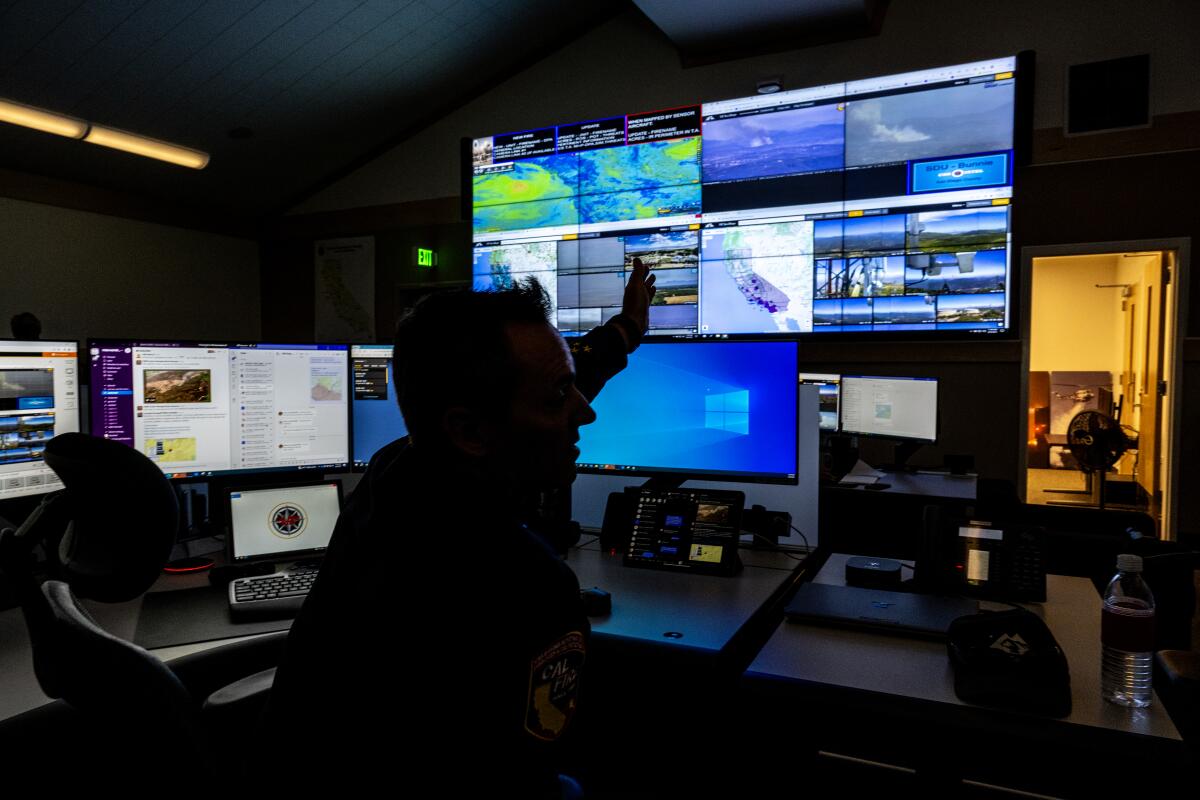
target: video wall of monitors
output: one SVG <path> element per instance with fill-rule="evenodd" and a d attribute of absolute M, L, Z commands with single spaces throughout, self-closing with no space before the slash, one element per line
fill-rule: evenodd
<path fill-rule="evenodd" d="M 654 268 L 659 289 L 650 312 L 650 334 L 711 337 L 939 331 L 993 335 L 1011 327 L 1013 162 L 1018 58 L 1009 58 L 474 138 L 471 149 L 474 287 L 481 290 L 507 287 L 528 276 L 540 281 L 553 301 L 554 320 L 564 336 L 583 333 L 619 312 L 624 285 L 636 257 Z"/>

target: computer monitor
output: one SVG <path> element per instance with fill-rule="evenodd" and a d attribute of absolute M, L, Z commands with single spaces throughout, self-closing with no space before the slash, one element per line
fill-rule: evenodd
<path fill-rule="evenodd" d="M 62 485 L 53 471 L 43 462 L 45 443 L 60 433 L 79 431 L 78 344 L 73 341 L 38 341 L 0 340 L 0 501 L 61 490 Z"/>
<path fill-rule="evenodd" d="M 321 555 L 327 548 L 342 506 L 341 482 L 332 480 L 280 486 L 233 488 L 229 489 L 230 553 L 235 563 L 263 560 L 284 560 L 309 555 Z"/>
<path fill-rule="evenodd" d="M 1020 201 L 1012 180 L 1027 125 L 1029 64 L 1026 57 L 999 58 L 755 95 L 652 110 L 608 108 L 609 116 L 572 121 L 551 106 L 538 106 L 538 119 L 517 130 L 474 136 L 463 152 L 473 238 L 472 281 L 477 289 L 505 288 L 520 280 L 537 280 L 551 297 L 553 322 L 564 336 L 580 335 L 618 312 L 634 258 L 653 268 L 660 290 L 648 313 L 650 335 L 726 335 L 745 338 L 846 335 L 885 338 L 980 336 L 1013 330 L 1012 205 Z"/>
<path fill-rule="evenodd" d="M 819 429 L 823 431 L 834 432 L 838 430 L 838 417 L 839 391 L 841 376 L 837 374 L 815 373 L 800 373 L 799 380 L 802 385 L 814 385 L 818 387 L 819 419 Z"/>
<path fill-rule="evenodd" d="M 581 429 L 579 468 L 580 472 L 751 482 L 795 484 L 797 480 L 798 346 L 795 341 L 765 341 L 695 340 L 646 342 L 630 357 L 627 368 L 609 381 L 593 404 L 598 420 Z"/>
<path fill-rule="evenodd" d="M 348 382 L 348 344 L 217 343 L 189 341 L 89 340 L 91 433 L 138 448 L 159 465 L 170 479 L 183 479 L 245 473 L 347 468 L 350 460 Z"/>
<path fill-rule="evenodd" d="M 365 468 L 378 450 L 393 441 L 407 435 L 407 428 L 398 406 L 392 366 L 392 344 L 356 344 L 351 346 L 351 366 L 353 381 L 353 398 L 351 409 L 353 436 L 353 463 L 355 468 Z"/>
<path fill-rule="evenodd" d="M 841 382 L 840 429 L 844 433 L 926 443 L 936 443 L 938 431 L 938 382 L 935 378 L 863 376 L 844 375 Z"/>

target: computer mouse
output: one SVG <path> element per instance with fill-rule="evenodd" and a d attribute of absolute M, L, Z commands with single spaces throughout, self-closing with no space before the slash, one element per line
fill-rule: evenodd
<path fill-rule="evenodd" d="M 580 590 L 580 597 L 587 616 L 599 616 L 611 614 L 611 597 L 610 593 L 597 587 Z"/>

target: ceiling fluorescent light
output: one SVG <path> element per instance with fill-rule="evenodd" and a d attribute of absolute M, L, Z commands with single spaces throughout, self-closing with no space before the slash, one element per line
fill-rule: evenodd
<path fill-rule="evenodd" d="M 75 139 L 83 138 L 89 129 L 86 121 L 63 115 L 8 100 L 0 99 L 0 121 Z"/>
<path fill-rule="evenodd" d="M 140 155 L 195 169 L 203 169 L 209 162 L 209 155 L 203 152 L 112 128 L 92 125 L 83 141 Z"/>

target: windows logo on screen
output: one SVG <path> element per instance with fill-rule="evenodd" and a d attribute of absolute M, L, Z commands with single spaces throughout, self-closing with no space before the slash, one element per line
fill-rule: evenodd
<path fill-rule="evenodd" d="M 738 390 L 736 391 L 705 395 L 705 428 L 720 430 L 739 435 L 749 435 L 749 390 Z"/>

